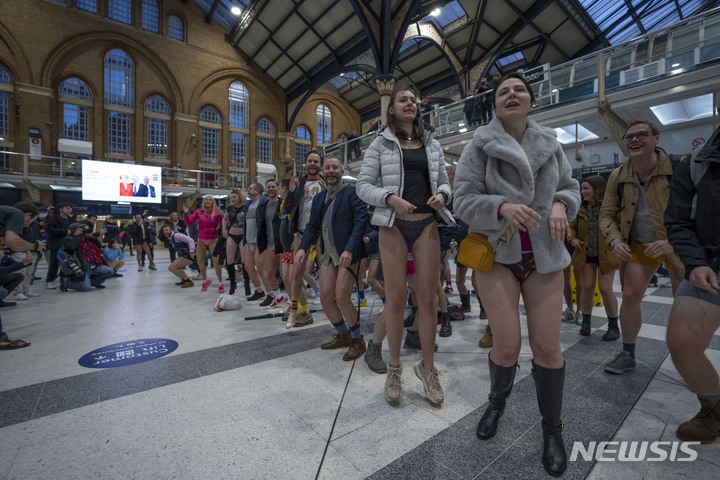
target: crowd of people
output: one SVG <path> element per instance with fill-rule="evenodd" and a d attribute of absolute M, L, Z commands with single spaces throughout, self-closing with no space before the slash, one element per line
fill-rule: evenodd
<path fill-rule="evenodd" d="M 355 187 L 344 183 L 342 162 L 311 149 L 305 160 L 306 174 L 281 182 L 252 183 L 246 191 L 233 190 L 224 213 L 212 196 L 206 196 L 194 212 L 184 205 L 182 218 L 173 211 L 158 233 L 143 214 L 128 226 L 119 225 L 111 215 L 96 233 L 97 216 L 73 217 L 71 204 L 59 203 L 55 212 L 26 203 L 0 208 L 6 252 L 0 253 L 0 285 L 3 295 L 22 301 L 34 295 L 29 290 L 42 251 L 48 252 L 46 287 L 86 291 L 120 275 L 128 238 L 133 243 L 139 272 L 146 258 L 150 269 L 156 271 L 153 246 L 161 241 L 170 251 L 169 271 L 180 280 L 174 285 L 187 289 L 195 285 L 185 270 L 196 269 L 202 292 L 208 290 L 207 262 L 214 267 L 219 293 L 224 295 L 223 270 L 227 275 L 232 296 L 242 281 L 246 300 L 268 308 L 282 308 L 286 329 L 314 323 L 308 296 L 314 294 L 336 333 L 320 349 L 346 349 L 342 360 L 351 361 L 363 356 L 371 371 L 385 374 L 384 395 L 391 405 L 403 401 L 401 346 L 412 347 L 422 351 L 413 368 L 429 401 L 438 406 L 446 400 L 434 358 L 437 336 L 453 335 L 447 295 L 452 290 L 449 264 L 455 247 L 474 236 L 483 240 L 491 260 L 471 273 L 472 292 L 478 297 L 479 316 L 489 322 L 478 345 L 492 348 L 488 354 L 489 402 L 477 426 L 477 438 L 488 442 L 496 435 L 513 387 L 523 337 L 519 305 L 522 297 L 532 358 L 532 373 L 542 425 L 542 463 L 547 474 L 561 476 L 567 465 L 562 416 L 566 364 L 559 341 L 562 320 L 579 321 L 579 335 L 590 336 L 596 284 L 608 319 L 602 341 L 622 340 L 622 350 L 603 366 L 607 373 L 621 375 L 636 368 L 636 343 L 642 324 L 641 302 L 652 276 L 663 263 L 667 266 L 675 299 L 666 336 L 674 364 L 700 401 L 701 412 L 677 428 L 679 439 L 711 443 L 720 433 L 720 386 L 717 373 L 704 353 L 720 323 L 720 227 L 713 220 L 719 207 L 717 181 L 720 176 L 720 132 L 673 168 L 667 153 L 659 147 L 659 131 L 649 120 L 631 121 L 623 137 L 629 159 L 606 179 L 598 175 L 575 179 L 555 132 L 530 120 L 535 94 L 520 72 L 494 80 L 488 95 L 494 115 L 483 118 L 456 166 L 447 174 L 442 148 L 423 119 L 416 92 L 408 87 L 395 88 L 386 111 L 387 123 L 367 150 Z M 365 305 L 364 290 L 371 286 L 382 302 L 368 343 L 360 331 L 360 308 Z M 455 314 L 470 313 L 470 292 L 464 284 L 469 267 L 455 257 L 457 286 L 461 302 Z M 0 322 L 0 349 L 24 348 L 30 344 L 6 335 Z M 568 298 L 568 269 L 572 265 L 577 285 L 577 312 Z M 623 286 L 620 309 L 613 287 L 616 270 Z M 389 360 L 383 361 L 381 350 L 387 335 Z M 410 289 L 411 315 L 403 319 Z M 564 297 L 570 308 L 562 314 Z"/>

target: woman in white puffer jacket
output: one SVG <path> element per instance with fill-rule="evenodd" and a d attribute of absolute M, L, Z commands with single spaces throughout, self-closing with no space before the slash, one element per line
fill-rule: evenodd
<path fill-rule="evenodd" d="M 434 352 L 436 329 L 436 287 L 439 280 L 440 246 L 438 231 L 438 220 L 454 225 L 452 216 L 445 206 L 450 200 L 451 190 L 445 168 L 443 152 L 439 142 L 432 137 L 432 127 L 423 123 L 415 93 L 411 88 L 399 87 L 393 92 L 387 112 L 388 123 L 366 152 L 357 183 L 357 194 L 365 202 L 376 207 L 370 222 L 380 228 L 379 243 L 386 293 L 385 315 L 390 355 L 385 387 L 386 398 L 391 403 L 397 403 L 402 395 L 400 352 L 403 329 L 403 314 L 407 298 L 406 275 L 406 262 L 408 251 L 413 253 L 418 289 L 418 313 L 419 331 L 423 358 L 414 365 L 414 371 L 423 383 L 425 393 L 431 402 L 440 404 L 445 400 L 434 363 Z"/>

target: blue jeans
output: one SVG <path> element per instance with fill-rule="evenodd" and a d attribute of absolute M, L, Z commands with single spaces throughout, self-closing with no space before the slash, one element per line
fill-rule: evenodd
<path fill-rule="evenodd" d="M 36 277 L 36 273 L 38 266 L 40 262 L 43 257 L 43 253 L 35 253 L 36 258 L 34 262 L 32 271 L 31 275 L 31 279 L 33 279 Z"/>
<path fill-rule="evenodd" d="M 80 282 L 71 280 L 71 277 L 65 277 L 65 284 L 66 288 L 82 292 L 85 292 L 90 290 L 92 286 L 102 285 L 107 279 L 113 276 L 115 270 L 105 265 L 99 265 L 92 268 L 86 272 L 84 280 Z"/>

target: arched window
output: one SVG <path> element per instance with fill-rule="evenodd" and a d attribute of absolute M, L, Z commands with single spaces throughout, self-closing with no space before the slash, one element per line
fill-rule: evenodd
<path fill-rule="evenodd" d="M 159 33 L 159 9 L 157 0 L 142 0 L 142 28 L 155 33 Z"/>
<path fill-rule="evenodd" d="M 134 106 L 134 63 L 127 53 L 119 49 L 115 49 L 108 52 L 105 57 L 105 78 L 104 82 L 105 92 L 105 106 L 111 106 L 125 107 L 132 109 Z"/>
<path fill-rule="evenodd" d="M 275 134 L 273 124 L 266 118 L 261 118 L 257 124 L 258 148 L 258 162 L 263 163 L 272 164 L 272 142 Z"/>
<path fill-rule="evenodd" d="M 109 18 L 123 23 L 130 24 L 132 23 L 132 4 L 131 0 L 108 0 L 108 16 Z"/>
<path fill-rule="evenodd" d="M 0 143 L 9 142 L 10 127 L 9 115 L 10 93 L 12 92 L 14 81 L 11 73 L 7 67 L 0 62 Z"/>
<path fill-rule="evenodd" d="M 76 77 L 72 77 L 63 81 L 59 87 L 58 98 L 62 105 L 63 119 L 63 137 L 69 139 L 75 140 L 88 141 L 90 136 L 89 128 L 90 124 L 89 116 L 93 103 L 93 99 L 92 92 L 85 82 Z"/>
<path fill-rule="evenodd" d="M 182 20 L 179 16 L 171 15 L 168 19 L 168 38 L 176 40 L 184 43 L 184 25 Z"/>
<path fill-rule="evenodd" d="M 294 133 L 296 149 L 296 156 L 295 154 L 296 164 L 300 165 L 304 164 L 307 154 L 311 147 L 312 143 L 312 139 L 311 134 L 308 128 L 304 126 L 298 126 Z"/>
<path fill-rule="evenodd" d="M 316 108 L 317 126 L 317 138 L 318 144 L 330 144 L 332 136 L 331 114 L 329 109 L 325 104 L 321 104 Z"/>
<path fill-rule="evenodd" d="M 105 57 L 104 77 L 104 100 L 105 108 L 108 112 L 108 154 L 130 155 L 131 150 L 132 117 L 134 105 L 134 63 L 127 53 L 119 49 L 115 49 L 108 52 Z"/>
<path fill-rule="evenodd" d="M 221 121 L 219 113 L 213 106 L 204 106 L 200 112 L 199 119 L 201 130 L 201 163 L 211 165 L 218 165 L 219 155 L 219 141 L 221 125 Z"/>
<path fill-rule="evenodd" d="M 240 81 L 235 81 L 230 86 L 228 92 L 229 110 L 229 127 L 231 138 L 231 159 L 230 166 L 237 168 L 246 168 L 246 140 L 248 132 L 248 125 L 249 98 L 247 88 Z"/>
<path fill-rule="evenodd" d="M 249 101 L 247 88 L 240 81 L 234 81 L 229 88 L 229 123 L 231 127 L 242 128 L 248 129 L 248 105 Z"/>
<path fill-rule="evenodd" d="M 97 0 L 76 0 L 76 8 L 84 10 L 93 13 L 97 13 Z"/>
<path fill-rule="evenodd" d="M 153 95 L 146 100 L 145 105 L 145 114 L 147 121 L 147 150 L 146 154 L 148 159 L 160 159 L 165 160 L 169 157 L 167 156 L 168 132 L 168 126 L 170 119 L 171 111 L 168 103 L 164 98 L 159 95 Z"/>

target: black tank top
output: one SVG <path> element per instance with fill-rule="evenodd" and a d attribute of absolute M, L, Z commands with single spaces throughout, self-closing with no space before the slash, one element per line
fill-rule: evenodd
<path fill-rule="evenodd" d="M 416 149 L 402 149 L 403 157 L 404 181 L 404 186 L 402 198 L 416 206 L 418 208 L 413 213 L 433 213 L 434 211 L 427 203 L 432 194 L 429 182 L 429 173 L 425 148 L 424 146 Z"/>

